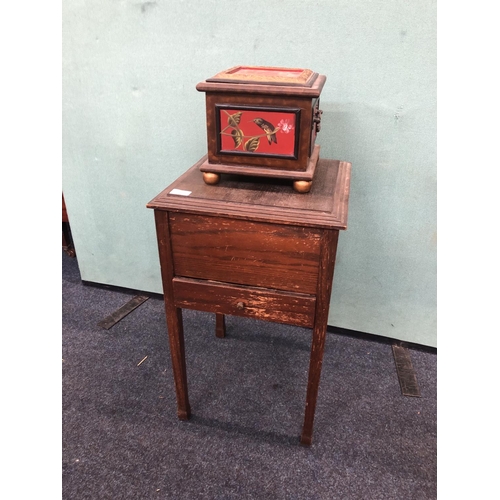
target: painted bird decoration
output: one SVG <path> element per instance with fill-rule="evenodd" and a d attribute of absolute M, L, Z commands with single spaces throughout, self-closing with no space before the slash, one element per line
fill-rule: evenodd
<path fill-rule="evenodd" d="M 269 143 L 270 145 L 273 141 L 276 145 L 277 144 L 277 140 L 275 131 L 275 127 L 271 123 L 267 121 L 262 118 L 256 118 L 252 120 L 252 121 L 258 125 L 266 134 Z"/>

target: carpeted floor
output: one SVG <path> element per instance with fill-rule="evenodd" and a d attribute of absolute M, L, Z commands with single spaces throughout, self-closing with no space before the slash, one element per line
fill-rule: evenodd
<path fill-rule="evenodd" d="M 81 284 L 77 260 L 62 253 L 63 329 L 62 483 L 64 500 L 101 499 L 298 499 L 394 499 L 436 499 L 437 454 L 436 431 L 436 353 L 425 349 L 410 349 L 422 398 L 402 397 L 390 344 L 328 332 L 312 447 L 300 446 L 299 439 L 303 416 L 311 332 L 306 329 L 227 316 L 227 338 L 219 339 L 214 336 L 215 320 L 212 314 L 190 311 L 183 312 L 190 400 L 193 416 L 187 423 L 177 420 L 174 387 L 168 347 L 163 300 L 153 296 L 108 331 L 96 325 L 133 297 L 129 292 Z"/>

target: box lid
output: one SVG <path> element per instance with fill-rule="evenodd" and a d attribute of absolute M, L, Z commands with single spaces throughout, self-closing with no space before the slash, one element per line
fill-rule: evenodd
<path fill-rule="evenodd" d="M 310 87 L 318 74 L 308 69 L 253 66 L 235 66 L 227 70 L 221 72 L 205 81 L 211 82 L 220 82 L 248 84 L 249 83 L 279 85 L 288 85 Z"/>
<path fill-rule="evenodd" d="M 257 93 L 313 96 L 319 96 L 326 79 L 325 75 L 320 75 L 310 69 L 239 65 L 220 72 L 195 86 L 199 91 Z"/>

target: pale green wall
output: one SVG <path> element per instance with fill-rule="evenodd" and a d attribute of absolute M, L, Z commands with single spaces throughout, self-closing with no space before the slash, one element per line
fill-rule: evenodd
<path fill-rule="evenodd" d="M 341 233 L 329 324 L 436 347 L 436 0 L 286 0 L 263 1 L 205 0 L 165 1 L 70 0 L 63 2 L 63 186 L 83 280 L 160 293 L 161 287 L 153 214 L 144 205 L 206 152 L 204 94 L 196 92 L 194 85 L 221 70 L 239 64 L 307 67 L 328 77 L 322 94 L 323 124 L 318 140 L 323 157 L 351 161 L 353 168 L 348 231 Z"/>

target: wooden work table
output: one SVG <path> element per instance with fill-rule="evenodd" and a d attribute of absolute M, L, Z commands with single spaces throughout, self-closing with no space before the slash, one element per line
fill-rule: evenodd
<path fill-rule="evenodd" d="M 339 230 L 346 229 L 351 163 L 323 159 L 319 161 L 311 191 L 305 195 L 295 192 L 288 180 L 223 175 L 218 185 L 210 186 L 204 183 L 199 167 L 206 158 L 203 158 L 150 202 L 146 207 L 154 209 L 171 354 L 177 398 L 177 413 L 180 420 L 190 417 L 182 320 L 182 307 L 216 313 L 216 336 L 225 337 L 224 315 L 235 315 L 299 326 L 313 329 L 304 421 L 300 442 L 311 445 L 315 410 L 320 378 Z"/>

